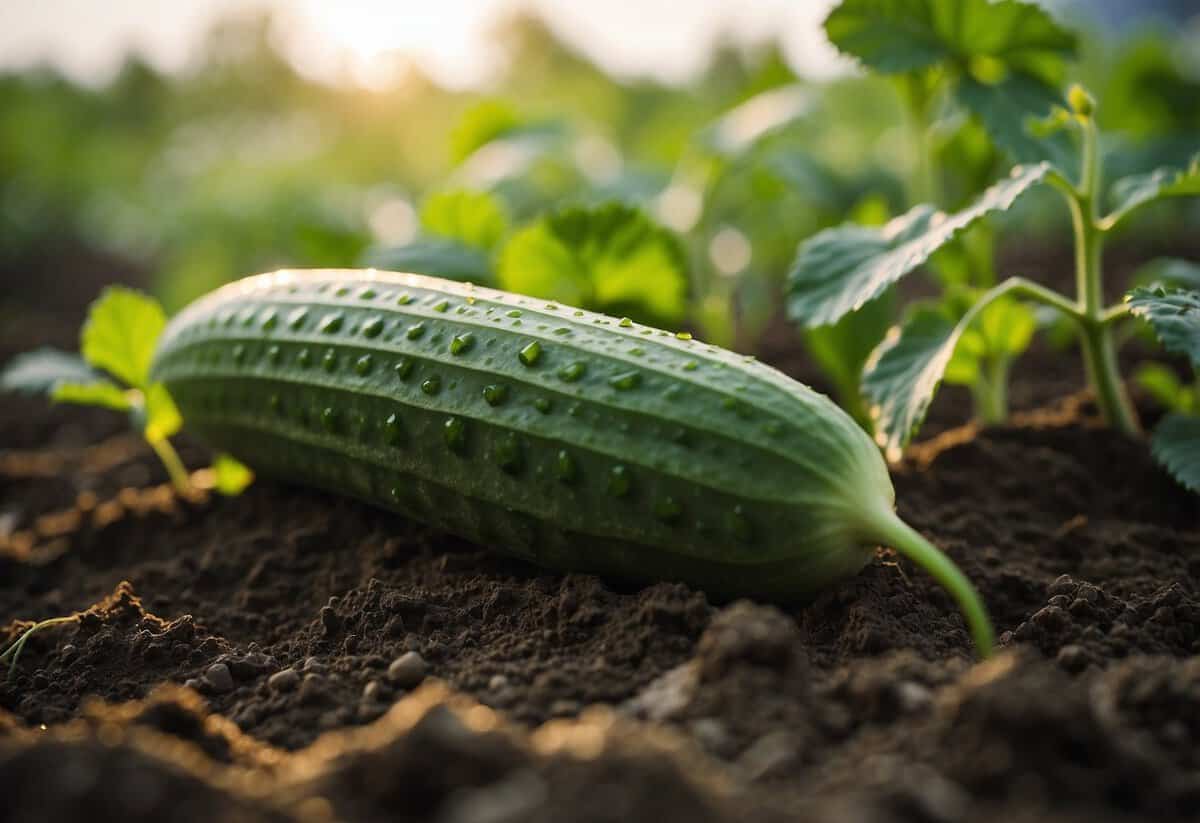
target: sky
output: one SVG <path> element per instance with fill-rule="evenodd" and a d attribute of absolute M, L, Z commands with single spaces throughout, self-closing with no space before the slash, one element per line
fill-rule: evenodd
<path fill-rule="evenodd" d="M 612 71 L 624 75 L 652 75 L 667 81 L 682 81 L 701 68 L 710 45 L 724 31 L 745 43 L 781 35 L 789 60 L 806 75 L 827 75 L 845 68 L 820 31 L 820 23 L 834 0 L 87 0 L 85 0 L 0 0 L 0 70 L 49 61 L 82 82 L 101 83 L 111 76 L 128 50 L 136 50 L 158 67 L 170 70 L 182 67 L 209 24 L 222 15 L 264 6 L 280 12 L 280 44 L 301 70 L 325 79 L 340 79 L 367 85 L 382 84 L 397 52 L 413 58 L 442 83 L 459 88 L 486 84 L 492 57 L 486 47 L 486 33 L 496 20 L 520 7 L 537 9 L 562 36 Z"/>

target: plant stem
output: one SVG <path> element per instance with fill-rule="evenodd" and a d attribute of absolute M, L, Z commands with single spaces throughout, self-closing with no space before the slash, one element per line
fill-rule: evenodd
<path fill-rule="evenodd" d="M 177 491 L 183 495 L 190 494 L 192 488 L 188 473 L 174 448 L 166 438 L 148 438 L 148 442 L 160 459 L 167 471 L 171 481 Z"/>
<path fill-rule="evenodd" d="M 871 508 L 862 513 L 868 535 L 888 544 L 920 567 L 946 589 L 959 606 L 980 657 L 987 658 L 993 651 L 994 631 L 984 603 L 973 585 L 950 559 L 927 539 L 908 525 L 893 510 Z"/>
<path fill-rule="evenodd" d="M 1072 218 L 1075 242 L 1077 303 L 1080 312 L 1081 344 L 1087 374 L 1103 418 L 1110 425 L 1127 434 L 1136 435 L 1140 433 L 1140 426 L 1119 374 L 1109 316 L 1105 309 L 1101 271 L 1103 232 L 1098 225 L 1097 202 L 1100 185 L 1100 168 L 1097 131 L 1094 121 L 1089 117 L 1082 120 L 1083 152 L 1082 178 L 1077 191 L 1066 195 Z"/>
<path fill-rule="evenodd" d="M 36 623 L 26 631 L 0 655 L 0 663 L 7 661 L 9 665 L 9 676 L 11 677 L 14 672 L 22 650 L 32 635 L 48 627 L 78 620 L 78 615 L 72 615 L 48 619 Z"/>
<path fill-rule="evenodd" d="M 978 381 L 974 395 L 975 406 L 981 420 L 988 424 L 996 424 L 1004 422 L 1008 415 L 1007 387 L 1009 364 L 1008 357 L 986 357 L 983 365 L 987 373 Z"/>

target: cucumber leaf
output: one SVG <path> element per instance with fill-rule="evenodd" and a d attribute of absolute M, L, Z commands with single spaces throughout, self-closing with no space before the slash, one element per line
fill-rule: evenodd
<path fill-rule="evenodd" d="M 1200 369 L 1200 292 L 1180 289 L 1169 290 L 1161 288 L 1152 289 L 1139 287 L 1130 292 L 1125 298 L 1132 314 L 1147 321 L 1165 348 L 1169 351 L 1185 355 L 1190 358 L 1193 368 Z"/>
<path fill-rule="evenodd" d="M 420 217 L 422 227 L 427 234 L 455 241 L 486 253 L 494 250 L 508 230 L 509 222 L 507 211 L 502 201 L 496 196 L 487 192 L 464 190 L 447 191 L 435 193 L 426 198 L 421 208 Z"/>
<path fill-rule="evenodd" d="M 228 496 L 237 496 L 248 487 L 255 477 L 252 470 L 228 454 L 221 453 L 217 455 L 211 467 L 213 474 L 213 487 L 218 493 Z"/>
<path fill-rule="evenodd" d="M 144 389 L 147 385 L 150 367 L 156 342 L 166 323 L 166 315 L 158 301 L 139 291 L 119 286 L 109 286 L 90 307 L 88 317 L 81 331 L 81 353 L 85 361 L 112 374 L 134 388 Z"/>
<path fill-rule="evenodd" d="M 1115 205 L 1113 211 L 1103 221 L 1108 226 L 1115 225 L 1141 206 L 1165 197 L 1200 195 L 1200 154 L 1196 154 L 1186 169 L 1163 167 L 1149 173 L 1125 177 L 1114 182 L 1110 195 Z"/>
<path fill-rule="evenodd" d="M 417 241 L 402 246 L 380 247 L 369 250 L 363 259 L 366 264 L 373 267 L 387 270 L 416 273 L 456 280 L 489 285 L 495 283 L 495 274 L 491 262 L 486 254 L 479 250 L 455 240 L 431 238 Z"/>
<path fill-rule="evenodd" d="M 910 312 L 901 325 L 893 328 L 871 355 L 864 368 L 863 389 L 875 427 L 875 439 L 890 460 L 898 459 L 904 448 L 918 429 L 964 335 L 969 331 L 977 333 L 970 338 L 968 355 L 976 357 L 1014 357 L 1028 346 L 1036 325 L 1032 311 L 1005 294 L 1015 286 L 1015 280 L 1009 280 L 984 293 L 961 318 L 952 318 L 944 306 L 923 305 Z M 978 377 L 978 362 L 960 361 L 956 366 L 956 379 Z M 967 371 L 969 366 L 974 366 L 974 373 Z"/>
<path fill-rule="evenodd" d="M 1133 277 L 1134 284 L 1150 287 L 1161 286 L 1200 290 L 1200 263 L 1178 258 L 1158 258 L 1140 267 Z"/>
<path fill-rule="evenodd" d="M 685 315 L 688 283 L 686 257 L 675 235 L 657 225 L 638 209 L 618 202 L 591 208 L 570 208 L 545 216 L 513 235 L 501 252 L 498 275 L 500 287 L 507 290 L 613 313 L 622 313 L 663 323 L 679 322 Z"/>
<path fill-rule="evenodd" d="M 842 317 L 837 323 L 806 330 L 804 334 L 806 348 L 826 376 L 832 381 L 839 404 L 865 427 L 872 425 L 863 405 L 860 391 L 863 367 L 871 353 L 883 338 L 891 324 L 895 309 L 893 294 L 889 291 L 861 308 Z"/>
<path fill-rule="evenodd" d="M 993 212 L 1007 210 L 1023 192 L 1052 176 L 1061 177 L 1049 163 L 1040 163 L 1032 166 L 1016 167 L 1010 177 L 993 185 L 972 205 L 951 216 L 926 205 L 920 205 L 878 228 L 844 225 L 820 232 L 802 244 L 787 281 L 787 312 L 793 321 L 808 327 L 830 324 L 873 299 L 902 277 L 927 261 L 935 252 L 976 221 Z"/>
<path fill-rule="evenodd" d="M 964 78 L 956 88 L 956 98 L 983 124 L 995 145 L 1007 152 L 1018 163 L 1050 162 L 1059 168 L 1075 168 L 1078 164 L 1076 146 L 1069 133 L 1061 130 L 1050 134 L 1035 135 L 1038 123 L 1050 116 L 1055 107 L 1063 105 L 1063 98 L 1055 88 L 1042 83 L 1025 74 L 1013 74 L 994 84 L 984 83 L 970 77 Z"/>
<path fill-rule="evenodd" d="M 489 99 L 477 103 L 465 111 L 450 135 L 451 152 L 455 163 L 460 162 L 481 147 L 494 140 L 516 132 L 523 128 L 528 122 L 511 104 L 501 100 Z"/>
<path fill-rule="evenodd" d="M 0 389 L 27 394 L 49 394 L 60 384 L 90 384 L 103 380 L 102 376 L 77 355 L 48 347 L 16 355 L 0 373 Z"/>
<path fill-rule="evenodd" d="M 1194 492 L 1200 492 L 1200 417 L 1176 414 L 1171 414 L 1161 421 L 1151 437 L 1151 450 L 1156 460 L 1182 485 Z"/>
<path fill-rule="evenodd" d="M 133 406 L 129 391 L 108 380 L 102 380 L 86 383 L 76 383 L 66 382 L 57 384 L 49 393 L 53 402 L 102 407 L 120 411 L 130 411 Z"/>
<path fill-rule="evenodd" d="M 963 330 L 938 308 L 920 307 L 910 313 L 901 326 L 893 328 L 872 354 L 864 369 L 863 389 L 874 425 L 876 442 L 883 448 L 889 460 L 896 460 L 922 422 Z"/>
<path fill-rule="evenodd" d="M 1038 327 L 1037 315 L 1029 305 L 1010 298 L 999 298 L 984 307 L 979 316 L 978 321 L 963 331 L 945 371 L 945 380 L 952 384 L 969 386 L 985 378 L 983 366 L 986 360 L 1010 360 L 1018 356 L 1028 348 Z"/>
<path fill-rule="evenodd" d="M 1008 0 L 844 0 L 828 15 L 824 26 L 828 37 L 840 50 L 854 56 L 871 68 L 884 73 L 912 72 L 942 63 L 964 63 L 987 58 L 994 64 L 992 71 L 1018 69 L 1039 74 L 1047 73 L 1058 59 L 1074 53 L 1077 38 L 1057 24 L 1048 13 L 1035 4 Z"/>

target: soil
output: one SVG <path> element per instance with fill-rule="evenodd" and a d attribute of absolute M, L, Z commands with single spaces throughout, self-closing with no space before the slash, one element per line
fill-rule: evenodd
<path fill-rule="evenodd" d="M 163 820 L 699 821 L 1178 821 L 1200 819 L 1200 506 L 1153 464 L 1144 446 L 1100 427 L 1072 360 L 1038 348 L 1019 364 L 1012 396 L 1020 411 L 1007 426 L 967 426 L 962 396 L 948 390 L 935 403 L 928 434 L 894 471 L 901 514 L 946 550 L 980 588 L 1001 634 L 999 655 L 979 664 L 950 597 L 912 565 L 884 548 L 862 573 L 805 606 L 716 601 L 677 582 L 639 587 L 541 570 L 356 502 L 263 481 L 236 498 L 175 496 L 154 456 L 111 414 L 6 396 L 0 409 L 0 643 L 14 640 L 34 620 L 79 613 L 79 620 L 34 634 L 0 693 L 0 817 L 8 821 Z M 70 344 L 78 320 L 71 308 L 43 317 L 24 308 L 0 322 L 0 360 L 39 343 Z M 773 332 L 761 356 L 804 380 L 813 378 L 786 331 Z M 203 466 L 204 449 L 183 440 L 184 461 Z"/>

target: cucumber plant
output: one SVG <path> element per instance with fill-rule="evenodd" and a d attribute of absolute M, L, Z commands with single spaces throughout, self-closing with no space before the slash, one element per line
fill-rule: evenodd
<path fill-rule="evenodd" d="M 166 324 L 166 315 L 158 301 L 136 290 L 115 286 L 107 288 L 91 306 L 81 331 L 79 356 L 49 348 L 18 355 L 0 374 L 0 389 L 30 394 L 47 394 L 54 402 L 103 407 L 126 413 L 133 428 L 140 433 L 159 457 L 177 491 L 187 494 L 193 489 L 191 479 L 169 439 L 179 431 L 183 421 L 174 402 L 163 383 L 151 378 L 150 367 L 156 343 Z M 249 480 L 229 456 L 220 456 L 207 476 L 221 493 L 237 493 Z"/>
<path fill-rule="evenodd" d="M 937 0 L 916 5 L 865 0 L 841 0 L 823 24 L 831 43 L 870 70 L 893 79 L 905 106 L 913 160 L 909 186 L 910 202 L 940 209 L 956 207 L 980 192 L 1005 154 L 1019 162 L 1051 161 L 1068 166 L 1073 148 L 1064 134 L 1035 139 L 1028 127 L 1031 120 L 1044 118 L 1063 99 L 1059 90 L 1067 60 L 1075 54 L 1076 38 L 1039 6 L 1018 0 Z M 1036 320 L 1034 314 L 1018 301 L 1000 300 L 987 309 L 976 328 L 968 330 L 945 379 L 970 387 L 977 416 L 990 423 L 1007 417 L 1007 375 L 1010 362 L 1028 346 Z M 893 312 L 891 306 L 867 306 L 828 322 L 814 322 L 805 299 L 806 279 L 847 246 L 861 246 L 877 234 L 869 227 L 850 224 L 819 233 L 801 246 L 789 280 L 789 316 L 806 328 L 806 337 L 823 355 L 822 334 L 846 352 L 868 351 L 881 341 Z M 995 285 L 993 230 L 983 213 L 948 236 L 927 262 L 943 295 L 928 309 L 958 319 L 982 292 Z M 855 412 L 860 406 L 857 390 L 866 358 L 847 356 L 835 372 L 843 405 Z M 960 181 L 959 190 L 950 191 L 944 183 L 950 178 Z M 938 168 L 958 172 L 948 178 Z M 849 378 L 856 389 L 843 387 Z"/>
<path fill-rule="evenodd" d="M 1187 169 L 1164 168 L 1115 181 L 1108 193 L 1113 205 L 1108 214 L 1100 214 L 1105 195 L 1094 99 L 1077 85 L 1068 94 L 1070 109 L 1058 109 L 1044 128 L 1074 132 L 1080 144 L 1080 166 L 1077 179 L 1049 161 L 1015 167 L 1008 178 L 994 185 L 969 207 L 951 216 L 923 204 L 879 229 L 814 238 L 808 250 L 811 264 L 802 268 L 792 284 L 791 304 L 795 314 L 814 326 L 834 321 L 867 302 L 925 262 L 956 235 L 986 215 L 1008 209 L 1024 192 L 1046 186 L 1062 194 L 1071 217 L 1075 251 L 1076 289 L 1074 300 L 1021 277 L 1010 278 L 980 295 L 958 319 L 937 309 L 918 305 L 873 352 L 864 370 L 863 390 L 875 421 L 877 442 L 895 459 L 919 427 L 929 404 L 966 333 L 978 322 L 984 326 L 989 313 L 1011 301 L 1032 302 L 1068 319 L 1075 325 L 1089 381 L 1104 419 L 1117 430 L 1136 435 L 1141 429 L 1116 367 L 1114 326 L 1129 313 L 1129 304 L 1103 305 L 1102 252 L 1105 238 L 1139 208 L 1161 198 L 1200 194 L 1200 154 Z M 1001 338 L 1012 331 L 1011 324 L 996 322 Z"/>
<path fill-rule="evenodd" d="M 719 593 L 803 598 L 863 568 L 879 542 L 890 544 L 936 578 L 957 599 L 981 655 L 993 645 L 991 625 L 976 591 L 949 559 L 896 515 L 891 480 L 876 447 L 858 425 L 827 398 L 750 359 L 674 333 L 552 302 L 419 275 L 329 270 L 276 272 L 234 283 L 189 306 L 167 326 L 150 373 L 175 396 L 191 431 L 260 472 L 358 497 L 545 566 L 642 579 L 681 579 Z"/>

